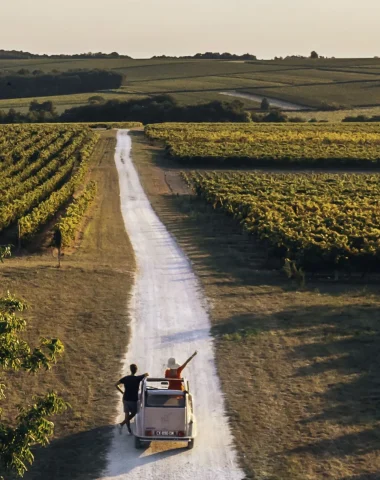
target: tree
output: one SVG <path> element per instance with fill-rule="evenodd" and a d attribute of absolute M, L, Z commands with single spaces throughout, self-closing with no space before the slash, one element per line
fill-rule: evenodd
<path fill-rule="evenodd" d="M 26 472 L 28 464 L 32 464 L 34 459 L 31 449 L 34 445 L 47 445 L 54 429 L 54 423 L 48 420 L 51 415 L 62 413 L 70 406 L 53 392 L 48 392 L 44 397 L 33 397 L 33 404 L 26 407 L 21 407 L 13 427 L 0 421 L 0 464 L 3 469 L 21 476 Z M 27 304 L 8 293 L 7 297 L 0 298 L 0 369 L 4 370 L 22 371 L 34 373 L 42 369 L 48 370 L 56 361 L 58 356 L 62 354 L 64 350 L 63 344 L 56 338 L 50 339 L 42 338 L 37 346 L 33 348 L 19 336 L 26 328 L 26 322 L 19 314 L 27 308 Z M 0 383 L 0 401 L 5 398 L 5 385 Z M 0 406 L 0 418 L 2 412 Z"/>
<path fill-rule="evenodd" d="M 57 117 L 57 113 L 54 105 L 52 101 L 47 101 L 39 103 L 37 100 L 33 100 L 30 104 L 29 109 L 29 113 L 27 117 L 29 122 L 41 122 L 54 121 Z"/>
<path fill-rule="evenodd" d="M 318 53 L 316 51 L 312 51 L 310 55 L 310 58 L 313 59 L 318 59 L 319 57 Z"/>
<path fill-rule="evenodd" d="M 44 112 L 49 113 L 53 115 L 57 114 L 56 113 L 55 107 L 52 101 L 47 101 L 39 103 L 37 100 L 33 100 L 30 104 L 29 109 L 30 112 L 35 112 L 39 113 Z"/>
<path fill-rule="evenodd" d="M 269 111 L 270 107 L 270 104 L 267 98 L 263 98 L 262 102 L 261 103 L 261 110 L 265 111 Z"/>
<path fill-rule="evenodd" d="M 10 108 L 7 114 L 4 119 L 5 123 L 11 123 L 9 124 L 16 123 L 21 123 L 22 121 L 22 115 L 21 113 L 16 111 L 14 108 Z"/>

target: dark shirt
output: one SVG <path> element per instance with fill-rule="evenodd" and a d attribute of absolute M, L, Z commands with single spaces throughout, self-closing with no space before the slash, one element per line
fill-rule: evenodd
<path fill-rule="evenodd" d="M 140 382 L 144 379 L 144 375 L 137 376 L 133 375 L 129 375 L 120 379 L 119 382 L 124 385 L 124 389 L 123 400 L 127 401 L 138 402 L 138 393 Z"/>

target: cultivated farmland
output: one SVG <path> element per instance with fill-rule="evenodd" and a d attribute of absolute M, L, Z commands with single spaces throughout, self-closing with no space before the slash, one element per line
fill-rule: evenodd
<path fill-rule="evenodd" d="M 201 103 L 213 100 L 229 100 L 220 93 L 225 91 L 256 94 L 289 101 L 313 108 L 318 108 L 327 103 L 335 103 L 351 108 L 375 106 L 379 105 L 380 79 L 380 59 L 371 59 L 293 59 L 236 63 L 216 60 L 174 59 L 152 59 L 148 60 L 116 59 L 68 59 L 0 60 L 0 71 L 14 71 L 22 68 L 32 70 L 36 68 L 46 72 L 53 70 L 65 71 L 78 68 L 91 69 L 98 68 L 118 71 L 126 75 L 126 83 L 122 88 L 115 90 L 107 90 L 100 93 L 106 100 L 116 98 L 123 100 L 145 97 L 165 93 L 173 95 L 180 104 L 185 105 Z M 40 97 L 39 101 L 53 100 L 59 112 L 76 105 L 85 104 L 93 94 L 78 94 L 53 97 Z M 25 111 L 29 106 L 30 98 L 0 101 L 0 109 L 14 108 Z M 244 99 L 246 108 L 254 110 L 261 106 L 255 101 Z"/>
<path fill-rule="evenodd" d="M 215 208 L 235 217 L 241 224 L 245 231 L 255 235 L 271 249 L 271 255 L 292 260 L 309 271 L 330 268 L 338 269 L 342 268 L 366 271 L 380 268 L 380 205 L 379 200 L 380 188 L 378 175 L 300 174 L 190 173 L 183 175 L 198 194 Z"/>
<path fill-rule="evenodd" d="M 54 217 L 61 208 L 70 201 L 77 188 L 84 182 L 89 166 L 89 158 L 98 140 L 99 136 L 88 128 L 79 126 L 14 126 L 1 127 L 0 134 L 1 141 L 0 146 L 1 161 L 0 166 L 1 177 L 0 184 L 1 199 L 0 204 L 0 234 L 17 222 L 19 226 L 19 236 L 23 238 L 30 237 L 35 234 Z M 89 196 L 85 189 L 84 195 Z"/>
<path fill-rule="evenodd" d="M 190 165 L 195 162 L 199 165 L 257 166 L 267 165 L 284 167 L 293 165 L 314 166 L 356 166 L 363 168 L 378 166 L 380 159 L 380 132 L 377 124 L 308 125 L 260 124 L 161 124 L 147 126 L 145 132 L 150 139 L 163 140 L 171 156 Z"/>
<path fill-rule="evenodd" d="M 0 127 L 0 239 L 4 242 L 14 240 L 17 234 L 20 240 L 31 239 L 53 221 L 61 231 L 63 245 L 68 246 L 75 237 L 76 231 L 88 207 L 96 196 L 96 183 L 88 181 L 88 173 L 91 168 L 90 158 L 99 140 L 99 134 L 88 126 L 76 124 L 68 125 L 9 125 Z M 137 123 L 122 123 L 125 128 L 141 125 Z M 107 124 L 100 125 L 108 128 Z"/>

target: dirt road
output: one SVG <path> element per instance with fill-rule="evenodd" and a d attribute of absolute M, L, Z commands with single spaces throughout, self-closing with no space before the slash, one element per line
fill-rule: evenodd
<path fill-rule="evenodd" d="M 296 111 L 313 110 L 312 108 L 290 102 L 269 97 L 262 95 L 243 93 L 238 92 L 234 91 L 230 91 L 226 92 L 220 92 L 221 95 L 232 96 L 232 97 L 243 98 L 250 100 L 252 100 L 257 102 L 261 102 L 266 97 L 269 103 L 271 107 L 275 107 L 287 111 Z"/>
<path fill-rule="evenodd" d="M 238 480 L 245 477 L 237 464 L 230 431 L 224 409 L 223 398 L 214 362 L 213 344 L 210 335 L 210 324 L 205 305 L 197 280 L 186 257 L 154 212 L 143 190 L 130 156 L 131 140 L 127 131 L 118 131 L 115 159 L 119 177 L 122 212 L 126 229 L 135 251 L 137 266 L 137 275 L 129 307 L 132 319 L 131 340 L 123 369 L 124 374 L 131 362 L 137 363 L 141 372 L 147 371 L 154 376 L 163 375 L 168 357 L 174 356 L 181 363 L 197 349 L 199 354 L 188 367 L 185 375 L 189 379 L 192 392 L 194 396 L 198 427 L 198 436 L 193 450 L 187 450 L 184 444 L 156 443 L 146 450 L 135 450 L 133 438 L 124 432 L 120 435 L 116 430 L 108 457 L 108 468 L 103 477 L 109 479 L 202 479 Z"/>

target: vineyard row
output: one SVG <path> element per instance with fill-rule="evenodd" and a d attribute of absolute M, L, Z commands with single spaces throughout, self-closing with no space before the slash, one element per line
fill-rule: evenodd
<path fill-rule="evenodd" d="M 202 165 L 237 165 L 258 166 L 269 165 L 282 167 L 298 165 L 313 166 L 357 166 L 361 168 L 372 168 L 380 165 L 380 131 L 376 124 L 336 124 L 332 125 L 320 124 L 285 125 L 280 124 L 156 124 L 146 126 L 145 131 L 148 138 L 165 142 L 169 154 L 179 160 Z"/>
<path fill-rule="evenodd" d="M 363 272 L 380 268 L 380 185 L 377 175 L 299 174 L 196 173 L 183 173 L 184 177 L 198 195 L 213 206 L 238 220 L 246 232 L 254 235 L 267 246 L 272 255 L 291 260 L 310 271 L 329 269 L 345 269 Z"/>

